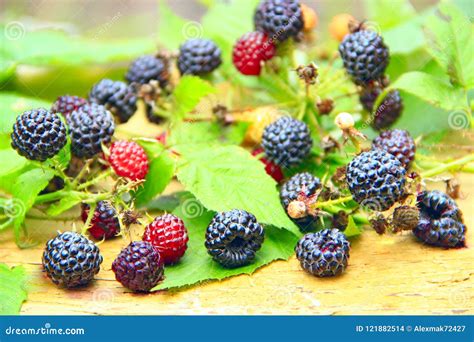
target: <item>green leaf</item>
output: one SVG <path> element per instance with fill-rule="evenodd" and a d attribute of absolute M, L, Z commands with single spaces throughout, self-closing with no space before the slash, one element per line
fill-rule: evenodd
<path fill-rule="evenodd" d="M 164 0 L 160 0 L 158 8 L 159 12 L 158 30 L 158 34 L 157 34 L 160 45 L 171 50 L 176 50 L 187 38 L 191 38 L 194 31 L 195 37 L 199 37 L 201 28 L 199 23 L 188 21 L 176 15 L 166 3 Z"/>
<path fill-rule="evenodd" d="M 260 222 L 289 230 L 297 234 L 299 230 L 287 216 L 280 203 L 275 181 L 265 172 L 263 163 L 252 157 L 248 151 L 236 146 L 227 146 L 205 147 L 200 146 L 196 148 L 182 151 L 182 156 L 178 166 L 177 176 L 179 180 L 206 208 L 216 211 L 225 211 L 233 209 L 241 209 L 246 210 L 254 214 Z"/>
<path fill-rule="evenodd" d="M 14 315 L 19 313 L 23 302 L 27 299 L 27 276 L 25 268 L 22 266 L 18 266 L 11 268 L 1 262 L 0 267 L 0 315 Z"/>
<path fill-rule="evenodd" d="M 4 92 L 5 93 L 0 93 L 0 133 L 1 141 L 3 142 L 5 137 L 3 136 L 11 133 L 13 125 L 17 116 L 23 112 L 30 109 L 35 108 L 43 107 L 44 108 L 48 108 L 52 105 L 49 102 L 35 98 L 26 97 L 19 95 L 21 94 Z M 0 148 L 3 144 L 0 142 Z"/>
<path fill-rule="evenodd" d="M 22 169 L 28 162 L 24 157 L 20 156 L 17 152 L 10 148 L 11 149 L 0 150 L 0 160 L 2 161 L 2 165 L 0 169 L 0 177 L 8 174 Z"/>
<path fill-rule="evenodd" d="M 288 231 L 269 226 L 265 226 L 265 240 L 261 249 L 257 252 L 255 261 L 250 265 L 234 269 L 226 269 L 212 259 L 208 254 L 204 245 L 205 231 L 213 216 L 214 212 L 206 210 L 196 199 L 190 196 L 172 213 L 182 218 L 188 230 L 189 236 L 188 248 L 184 256 L 178 264 L 165 268 L 165 281 L 153 289 L 156 290 L 188 286 L 208 280 L 218 280 L 240 274 L 251 274 L 257 269 L 275 260 L 282 259 L 287 259 L 294 254 L 294 247 L 298 239 L 297 236 Z"/>
<path fill-rule="evenodd" d="M 170 135 L 168 142 L 170 146 L 179 150 L 179 146 L 185 145 L 207 143 L 216 142 L 219 138 L 221 133 L 219 125 L 217 123 L 205 122 L 180 122 L 172 127 L 172 132 Z"/>
<path fill-rule="evenodd" d="M 355 222 L 352 216 L 349 216 L 348 219 L 348 223 L 346 228 L 343 233 L 347 236 L 345 237 L 352 238 L 358 236 L 362 233 L 362 228 L 359 228 Z"/>
<path fill-rule="evenodd" d="M 187 113 L 194 109 L 204 97 L 217 91 L 210 83 L 196 76 L 189 76 L 189 75 L 181 78 L 173 93 L 174 97 L 175 109 L 174 118 L 178 119 L 182 119 L 185 115 Z"/>
<path fill-rule="evenodd" d="M 373 22 L 377 27 L 383 31 L 395 27 L 411 19 L 416 15 L 416 11 L 408 0 L 365 0 L 365 6 L 368 16 L 371 21 L 368 22 L 369 26 Z"/>
<path fill-rule="evenodd" d="M 89 39 L 72 36 L 58 30 L 46 30 L 28 31 L 20 38 L 16 40 L 7 39 L 6 35 L 0 35 L 0 55 L 8 56 L 10 60 L 20 64 L 39 65 L 57 66 L 68 65 L 99 64 L 126 60 L 154 50 L 154 43 L 150 36 L 139 39 L 127 40 L 107 40 Z M 0 28 L 3 32 L 4 27 L 0 26 Z"/>
<path fill-rule="evenodd" d="M 77 193 L 73 192 L 67 195 L 68 196 L 62 198 L 57 202 L 50 205 L 46 212 L 48 216 L 57 216 L 66 211 L 70 209 L 74 206 L 80 203 L 81 203 L 82 199 Z"/>
<path fill-rule="evenodd" d="M 14 219 L 14 223 L 15 237 L 18 243 L 20 240 L 20 230 L 27 212 L 31 209 L 39 192 L 45 188 L 54 175 L 54 172 L 47 169 L 35 168 L 19 175 L 19 176 L 15 181 L 12 188 L 12 194 L 18 209 Z"/>
<path fill-rule="evenodd" d="M 377 101 L 383 98 L 390 89 L 399 89 L 418 97 L 435 106 L 448 110 L 457 109 L 462 108 L 465 104 L 464 93 L 462 89 L 457 87 L 453 87 L 448 81 L 438 78 L 426 73 L 414 71 L 404 74 L 399 78 L 388 88 L 380 96 Z"/>
<path fill-rule="evenodd" d="M 436 12 L 429 19 L 426 24 L 427 37 L 431 41 L 428 45 L 430 53 L 447 72 L 450 76 L 453 82 L 466 88 L 470 88 L 474 87 L 474 34 L 473 25 L 465 15 L 455 6 L 442 1 Z"/>
<path fill-rule="evenodd" d="M 149 166 L 149 170 L 144 183 L 142 187 L 137 190 L 135 202 L 137 206 L 143 206 L 163 191 L 172 179 L 174 175 L 175 167 L 175 161 L 172 159 L 167 151 L 164 151 L 152 160 Z"/>

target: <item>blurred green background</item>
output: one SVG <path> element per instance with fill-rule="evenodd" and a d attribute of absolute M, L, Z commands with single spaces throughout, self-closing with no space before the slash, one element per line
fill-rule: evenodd
<path fill-rule="evenodd" d="M 67 93 L 85 96 L 93 83 L 105 77 L 122 79 L 127 66 L 132 59 L 140 55 L 156 51 L 158 44 L 172 50 L 183 41 L 202 29 L 199 23 L 205 14 L 207 6 L 220 0 L 0 0 L 0 27 L 2 34 L 0 41 L 0 91 L 14 91 L 28 96 L 50 100 Z M 305 0 L 301 1 L 316 10 L 318 17 L 315 46 L 327 44 L 329 52 L 337 49 L 337 42 L 329 37 L 328 24 L 334 15 L 341 13 L 349 13 L 359 20 L 373 21 L 391 49 L 391 62 L 387 72 L 392 81 L 405 72 L 420 70 L 434 75 L 442 73 L 426 51 L 427 41 L 423 34 L 425 18 L 432 14 L 439 0 Z M 221 30 L 220 35 L 233 42 L 232 34 L 239 36 L 252 28 L 252 12 L 258 0 L 237 0 L 238 6 L 251 9 L 233 14 L 222 20 L 217 13 L 209 22 L 215 32 Z M 431 107 L 407 94 L 404 98 L 410 111 L 421 111 L 431 117 L 425 123 L 408 125 L 409 116 L 405 115 L 397 125 L 409 127 L 414 133 L 423 130 L 436 130 L 446 125 L 446 115 L 439 115 L 440 109 Z M 474 0 L 454 0 L 454 2 L 473 23 L 474 16 Z M 230 54 L 229 48 L 224 46 L 223 51 L 226 56 Z M 217 37 L 219 45 L 224 42 Z M 231 26 L 238 26 L 233 32 Z M 182 30 L 175 30 L 182 25 Z M 180 26 L 176 22 L 185 23 Z M 185 21 L 175 16 L 173 12 Z"/>

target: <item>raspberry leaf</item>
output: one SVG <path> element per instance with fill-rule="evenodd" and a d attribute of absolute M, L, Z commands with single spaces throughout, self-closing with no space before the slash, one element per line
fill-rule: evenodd
<path fill-rule="evenodd" d="M 175 114 L 172 118 L 179 119 L 184 118 L 185 114 L 194 109 L 204 97 L 218 91 L 209 83 L 196 76 L 183 76 L 173 92 L 175 109 L 174 110 Z"/>
<path fill-rule="evenodd" d="M 205 231 L 215 212 L 209 211 L 198 201 L 192 195 L 181 199 L 181 205 L 172 212 L 183 220 L 188 230 L 189 236 L 188 249 L 183 257 L 178 264 L 171 266 L 165 268 L 165 281 L 152 290 L 157 290 L 188 286 L 208 280 L 218 280 L 241 274 L 250 274 L 259 268 L 275 260 L 282 259 L 287 260 L 294 252 L 294 247 L 298 239 L 296 235 L 286 230 L 278 229 L 272 226 L 265 226 L 265 240 L 261 249 L 257 252 L 255 262 L 247 266 L 241 267 L 234 269 L 227 269 L 221 266 L 210 257 L 204 247 L 204 243 Z"/>
<path fill-rule="evenodd" d="M 172 159 L 167 151 L 163 151 L 163 152 L 150 161 L 148 174 L 145 179 L 145 183 L 139 189 L 136 194 L 136 205 L 141 206 L 147 203 L 157 195 L 161 193 L 173 178 L 175 169 L 175 161 Z"/>
<path fill-rule="evenodd" d="M 448 110 L 457 109 L 463 101 L 464 94 L 462 88 L 452 86 L 447 79 L 439 78 L 423 72 L 413 71 L 402 75 L 388 88 L 380 94 L 374 107 L 375 109 L 391 89 L 399 89 L 411 94 L 435 106 Z"/>
<path fill-rule="evenodd" d="M 0 264 L 0 315 L 13 315 L 19 313 L 22 304 L 27 298 L 27 277 L 25 269 L 23 266 L 9 267 L 5 264 Z"/>
<path fill-rule="evenodd" d="M 435 60 L 444 68 L 445 72 L 449 74 L 451 81 L 467 89 L 474 87 L 474 60 L 473 56 L 474 46 L 474 30 L 472 24 L 466 16 L 455 6 L 445 3 L 441 3 L 437 10 L 429 19 L 426 25 L 427 33 L 429 51 Z"/>
<path fill-rule="evenodd" d="M 255 215 L 260 222 L 289 230 L 298 235 L 298 229 L 285 213 L 279 201 L 279 196 L 276 186 L 276 182 L 265 172 L 263 163 L 252 157 L 250 153 L 242 148 L 235 146 L 219 146 L 215 147 L 188 148 L 182 150 L 182 157 L 178 165 L 177 177 L 180 181 L 205 207 L 215 211 L 225 211 L 235 209 L 244 209 Z"/>

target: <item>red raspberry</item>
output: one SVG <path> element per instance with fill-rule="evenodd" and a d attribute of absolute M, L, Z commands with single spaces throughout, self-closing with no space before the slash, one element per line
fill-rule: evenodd
<path fill-rule="evenodd" d="M 284 177 L 283 173 L 280 167 L 272 162 L 264 158 L 260 158 L 259 160 L 265 165 L 265 170 L 267 173 L 269 175 L 278 183 L 282 181 Z M 252 153 L 253 156 L 256 156 L 264 152 L 263 148 L 256 148 Z"/>
<path fill-rule="evenodd" d="M 233 63 L 240 73 L 247 75 L 260 75 L 261 72 L 262 62 L 269 60 L 275 55 L 276 51 L 274 44 L 263 32 L 251 32 L 244 35 L 238 40 L 233 49 Z"/>
<path fill-rule="evenodd" d="M 116 236 L 120 232 L 120 227 L 115 208 L 107 201 L 99 201 L 97 205 L 90 223 L 91 225 L 88 230 L 92 237 L 98 240 L 104 239 L 108 239 Z M 82 204 L 82 208 L 81 217 L 85 223 L 89 214 L 90 206 L 87 204 Z"/>
<path fill-rule="evenodd" d="M 109 162 L 117 175 L 122 177 L 126 177 L 133 181 L 144 179 L 148 172 L 149 166 L 148 159 L 144 150 L 141 146 L 134 142 L 130 141 L 117 141 L 112 144 L 110 151 Z"/>
<path fill-rule="evenodd" d="M 172 264 L 177 262 L 184 254 L 187 248 L 188 236 L 184 223 L 181 219 L 171 214 L 165 214 L 154 219 L 145 229 L 143 240 L 151 243 L 159 252 L 161 257 L 166 264 Z"/>

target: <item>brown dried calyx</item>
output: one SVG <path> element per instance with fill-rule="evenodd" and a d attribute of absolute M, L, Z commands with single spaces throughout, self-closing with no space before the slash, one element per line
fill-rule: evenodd
<path fill-rule="evenodd" d="M 392 229 L 394 233 L 405 231 L 410 231 L 414 229 L 418 225 L 420 213 L 418 208 L 413 206 L 405 205 L 398 207 L 394 210 L 392 218 Z"/>

